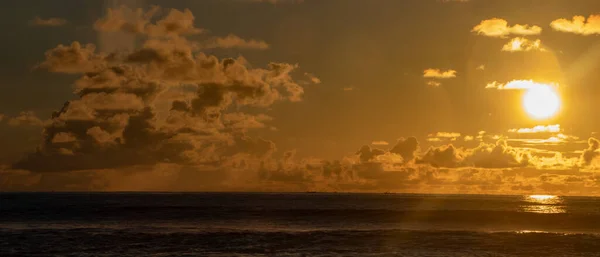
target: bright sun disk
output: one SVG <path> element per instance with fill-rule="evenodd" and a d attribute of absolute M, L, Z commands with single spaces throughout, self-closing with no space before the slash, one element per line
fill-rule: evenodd
<path fill-rule="evenodd" d="M 558 112 L 560 105 L 560 99 L 558 95 L 554 89 L 550 85 L 539 84 L 539 86 L 533 87 L 527 90 L 523 98 L 523 105 L 526 112 L 534 118 L 539 119 L 544 119 L 549 118 L 553 116 Z"/>

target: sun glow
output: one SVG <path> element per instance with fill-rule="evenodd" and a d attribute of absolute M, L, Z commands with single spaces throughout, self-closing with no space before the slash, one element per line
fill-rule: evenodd
<path fill-rule="evenodd" d="M 528 89 L 524 95 L 523 100 L 523 106 L 528 114 L 534 118 L 539 119 L 545 119 L 549 118 L 553 116 L 558 112 L 560 105 L 560 99 L 557 93 L 554 88 L 548 85 L 542 84 L 538 84 L 538 86 L 532 87 Z"/>
<path fill-rule="evenodd" d="M 534 200 L 541 201 L 545 201 L 556 198 L 558 196 L 550 195 L 531 195 L 528 197 Z"/>

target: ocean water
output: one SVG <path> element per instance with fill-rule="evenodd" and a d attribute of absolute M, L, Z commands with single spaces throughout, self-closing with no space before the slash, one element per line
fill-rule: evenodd
<path fill-rule="evenodd" d="M 282 193 L 0 193 L 0 256 L 462 256 L 600 256 L 600 198 L 586 197 L 456 195 Z"/>

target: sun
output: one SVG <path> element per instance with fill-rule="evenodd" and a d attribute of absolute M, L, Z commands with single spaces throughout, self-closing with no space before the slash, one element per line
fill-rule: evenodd
<path fill-rule="evenodd" d="M 560 99 L 557 93 L 554 88 L 548 85 L 542 84 L 538 84 L 538 86 L 532 87 L 528 89 L 524 95 L 523 100 L 523 106 L 526 112 L 532 117 L 536 119 L 545 119 L 553 117 L 558 111 L 560 107 Z"/>

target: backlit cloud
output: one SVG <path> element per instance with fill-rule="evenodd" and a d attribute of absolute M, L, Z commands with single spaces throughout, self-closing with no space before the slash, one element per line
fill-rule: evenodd
<path fill-rule="evenodd" d="M 570 20 L 562 18 L 553 21 L 549 24 L 554 30 L 558 31 L 578 34 L 583 35 L 589 35 L 600 34 L 600 15 L 590 15 L 587 19 L 583 16 L 575 16 Z"/>
<path fill-rule="evenodd" d="M 491 82 L 487 84 L 485 88 L 487 89 L 510 90 L 524 90 L 539 87 L 543 87 L 552 86 L 556 87 L 559 85 L 552 83 L 544 83 L 536 82 L 532 80 L 514 80 L 507 83 L 503 84 L 496 81 Z"/>
<path fill-rule="evenodd" d="M 530 128 L 509 129 L 508 132 L 511 133 L 523 133 L 527 134 L 534 133 L 557 133 L 562 131 L 561 128 L 560 124 L 556 124 L 552 125 L 538 125 L 534 127 Z"/>
<path fill-rule="evenodd" d="M 512 52 L 531 51 L 546 51 L 541 45 L 541 40 L 539 39 L 535 40 L 531 40 L 521 37 L 517 37 L 512 39 L 508 42 L 502 47 L 502 51 Z"/>
<path fill-rule="evenodd" d="M 424 69 L 423 76 L 425 78 L 433 78 L 442 79 L 455 78 L 457 72 L 454 70 L 449 70 L 443 71 L 439 69 L 426 69 L 425 71 Z"/>
<path fill-rule="evenodd" d="M 492 37 L 505 37 L 509 35 L 521 35 L 525 36 L 530 35 L 538 35 L 542 32 L 542 28 L 538 26 L 532 25 L 523 25 L 517 24 L 509 27 L 507 20 L 496 18 L 491 18 L 493 19 L 484 20 L 473 28 L 472 31 L 478 34 L 487 36 Z"/>

